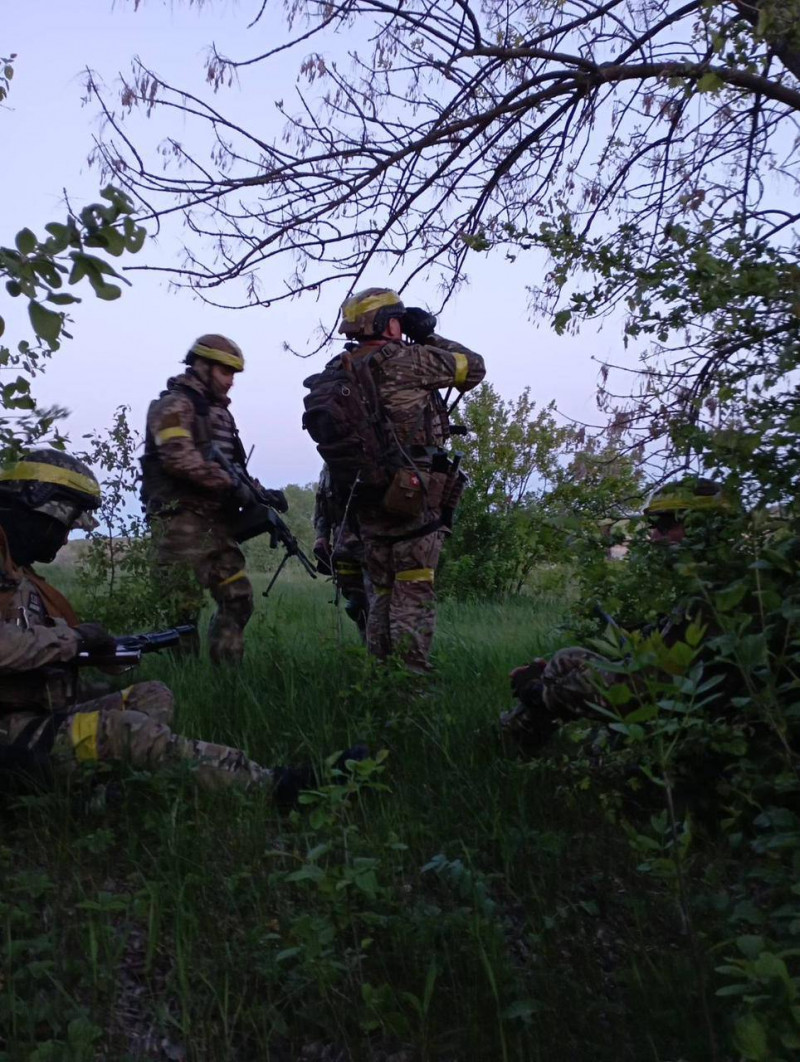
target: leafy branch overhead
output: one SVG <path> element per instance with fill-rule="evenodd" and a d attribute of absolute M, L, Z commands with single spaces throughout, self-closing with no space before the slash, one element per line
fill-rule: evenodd
<path fill-rule="evenodd" d="M 31 379 L 43 366 L 43 361 L 59 349 L 62 339 L 71 337 L 66 308 L 82 300 L 70 289 L 86 280 L 97 298 L 111 301 L 121 295 L 121 287 L 113 281 L 123 281 L 106 257 L 138 252 L 143 244 L 146 230 L 133 219 L 134 205 L 126 193 L 109 186 L 101 191 L 103 202 L 87 205 L 76 215 L 70 214 L 64 222 L 52 222 L 44 226 L 47 235 L 40 238 L 28 227 L 17 232 L 13 247 L 0 246 L 0 277 L 5 278 L 5 291 L 9 297 L 26 301 L 28 317 L 34 339 L 20 339 L 13 348 L 0 343 L 0 366 L 17 369 L 18 376 L 0 386 L 0 402 L 4 411 L 16 411 L 11 417 L 4 415 L 0 421 L 0 449 L 5 455 L 47 434 L 66 411 L 57 408 L 39 409 L 31 393 Z M 5 319 L 0 315 L 0 338 L 5 334 Z"/>
<path fill-rule="evenodd" d="M 793 318 L 784 315 L 776 345 L 776 318 L 790 303 L 751 317 L 747 285 L 737 284 L 734 314 L 717 301 L 721 274 L 735 275 L 739 258 L 773 264 L 775 278 L 796 267 L 800 72 L 800 0 L 547 0 L 386 4 L 383 0 L 284 0 L 287 28 L 280 38 L 266 2 L 252 25 L 252 55 L 230 56 L 214 46 L 207 61 L 208 98 L 181 90 L 137 59 L 117 99 L 89 75 L 105 120 L 92 157 L 139 199 L 153 219 L 183 218 L 186 236 L 183 263 L 149 265 L 227 305 L 265 304 L 335 284 L 337 293 L 387 271 L 400 289 L 417 276 L 437 276 L 445 302 L 467 276 L 471 255 L 494 250 L 519 261 L 534 315 L 563 332 L 588 319 L 626 312 L 624 335 L 646 357 L 640 378 L 628 376 L 621 395 L 604 386 L 600 401 L 617 428 L 625 424 L 639 433 L 635 439 L 685 452 L 687 436 L 676 439 L 671 425 L 682 419 L 707 427 L 735 421 L 742 403 L 728 411 L 729 381 L 719 382 L 731 353 L 739 379 L 748 348 L 760 352 L 759 372 L 776 381 Z M 235 82 L 257 93 L 281 85 L 277 106 L 285 125 L 277 136 L 243 122 L 225 90 Z M 283 72 L 287 49 L 297 52 L 297 80 L 288 85 Z M 692 278 L 692 297 L 684 308 L 676 305 L 685 276 Z M 713 308 L 708 314 L 703 289 L 708 280 Z M 279 261 L 274 284 L 263 268 Z"/>
<path fill-rule="evenodd" d="M 355 285 L 378 255 L 401 261 L 406 279 L 431 266 L 439 268 L 448 295 L 462 278 L 469 251 L 511 241 L 566 213 L 580 234 L 608 232 L 611 217 L 635 220 L 650 256 L 660 256 L 658 239 L 667 221 L 711 219 L 718 233 L 740 225 L 742 216 L 776 235 L 798 220 L 784 192 L 795 187 L 793 132 L 800 106 L 799 0 L 736 2 L 652 0 L 542 0 L 514 5 L 466 2 L 385 4 L 382 0 L 286 0 L 290 29 L 276 45 L 274 18 L 255 21 L 254 57 L 230 58 L 214 48 L 206 70 L 212 91 L 271 71 L 279 51 L 298 48 L 298 80 L 277 104 L 287 123 L 282 136 L 270 138 L 226 115 L 222 104 L 185 93 L 137 60 L 116 103 L 90 75 L 107 120 L 95 157 L 160 217 L 178 210 L 189 226 L 186 265 L 175 271 L 185 282 L 204 289 L 243 279 L 247 302 L 267 302 L 346 278 Z M 177 111 L 187 132 L 149 151 L 146 129 L 135 121 L 138 112 L 165 117 Z M 267 260 L 293 255 L 297 271 L 279 291 L 259 287 L 257 271 Z M 210 256 L 197 237 L 212 236 L 220 253 Z M 550 294 L 558 285 L 558 271 L 550 277 Z"/>

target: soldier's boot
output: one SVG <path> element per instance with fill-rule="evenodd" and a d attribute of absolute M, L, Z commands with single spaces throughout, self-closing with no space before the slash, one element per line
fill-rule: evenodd
<path fill-rule="evenodd" d="M 273 802 L 282 810 L 289 810 L 297 806 L 300 792 L 315 789 L 320 785 L 320 779 L 317 772 L 312 765 L 306 764 L 298 767 L 278 767 L 274 769 L 274 787 L 272 793 Z M 370 751 L 366 744 L 359 743 L 342 752 L 332 766 L 332 772 L 346 773 L 348 761 L 361 762 L 369 757 Z"/>
<path fill-rule="evenodd" d="M 225 598 L 219 601 L 217 611 L 212 618 L 209 628 L 209 654 L 213 663 L 241 663 L 244 653 L 244 629 L 253 611 L 252 588 L 248 596 Z"/>
<path fill-rule="evenodd" d="M 525 700 L 500 716 L 501 739 L 506 753 L 511 755 L 534 756 L 538 754 L 558 728 L 559 722 L 546 707 L 543 696 L 543 684 L 539 679 L 534 682 L 528 681 L 525 690 Z"/>
<path fill-rule="evenodd" d="M 346 598 L 345 612 L 352 621 L 357 625 L 362 641 L 366 641 L 366 636 L 368 613 L 368 602 L 367 597 L 363 590 L 358 591 L 352 591 Z"/>

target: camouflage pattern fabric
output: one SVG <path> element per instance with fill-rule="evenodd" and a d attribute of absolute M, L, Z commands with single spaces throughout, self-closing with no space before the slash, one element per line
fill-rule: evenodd
<path fill-rule="evenodd" d="M 403 446 L 420 445 L 442 445 L 445 440 L 438 390 L 451 387 L 462 393 L 475 388 L 485 377 L 485 365 L 482 357 L 456 342 L 434 334 L 425 344 L 407 344 L 400 342 L 388 342 L 384 339 L 367 341 L 353 353 L 352 357 L 369 356 L 379 347 L 380 355 L 374 373 L 381 404 Z"/>
<path fill-rule="evenodd" d="M 610 686 L 620 681 L 626 681 L 626 676 L 604 670 L 605 657 L 582 647 L 570 647 L 558 651 L 548 660 L 541 659 L 512 673 L 512 688 L 519 701 L 512 710 L 501 714 L 500 723 L 503 735 L 521 746 L 540 747 L 555 730 L 559 724 L 586 716 L 588 703 L 604 703 L 596 685 Z"/>
<path fill-rule="evenodd" d="M 240 662 L 244 652 L 244 629 L 253 611 L 253 590 L 245 570 L 245 558 L 226 523 L 217 518 L 188 510 L 160 517 L 152 521 L 156 562 L 164 588 L 164 594 L 170 603 L 170 620 L 174 623 L 196 623 L 203 603 L 202 589 L 208 589 L 218 605 L 209 628 L 209 647 L 212 661 Z"/>
<path fill-rule="evenodd" d="M 156 514 L 166 507 L 191 510 L 204 513 L 223 511 L 231 506 L 230 492 L 234 485 L 230 477 L 216 462 L 207 460 L 203 453 L 203 445 L 214 442 L 230 461 L 235 457 L 236 426 L 229 409 L 230 399 L 211 395 L 194 374 L 186 373 L 168 381 L 167 390 L 149 406 L 146 425 L 146 454 L 143 463 L 144 493 L 147 499 L 148 514 Z M 207 405 L 207 416 L 201 418 L 188 392 L 195 392 L 200 400 Z"/>
<path fill-rule="evenodd" d="M 428 525 L 437 525 L 441 520 L 440 507 L 426 498 L 420 516 L 409 518 L 371 507 L 362 509 L 357 515 L 359 534 L 364 546 L 364 564 L 374 592 L 367 627 L 367 649 L 381 660 L 396 653 L 413 672 L 426 673 L 431 669 L 429 658 L 436 621 L 434 579 L 445 531 L 437 529 L 413 538 L 416 532 Z M 435 334 L 425 344 L 378 341 L 367 341 L 352 356 L 369 355 L 378 345 L 381 353 L 373 373 L 381 405 L 393 432 L 406 450 L 418 447 L 441 447 L 446 441 L 447 418 L 438 390 L 451 387 L 462 393 L 479 385 L 486 373 L 483 358 L 462 345 Z M 431 475 L 431 492 L 440 499 L 443 477 Z M 427 458 L 414 454 L 415 467 L 422 471 L 428 467 Z"/>
<path fill-rule="evenodd" d="M 136 684 L 124 690 L 86 702 L 59 716 L 52 744 L 52 761 L 57 770 L 73 768 L 76 764 L 126 760 L 136 767 L 152 769 L 183 763 L 195 765 L 197 781 L 206 788 L 233 786 L 273 788 L 273 772 L 249 760 L 242 751 L 227 746 L 183 737 L 173 732 L 170 727 L 173 715 L 173 695 L 162 682 L 149 681 Z M 27 711 L 0 715 L 0 744 L 19 746 L 23 734 L 25 749 L 35 751 L 38 744 L 49 741 L 50 714 L 40 712 Z M 38 719 L 42 722 L 32 733 L 30 728 Z"/>
<path fill-rule="evenodd" d="M 400 524 L 390 515 L 378 510 L 365 510 L 359 517 L 366 569 L 373 591 L 366 635 L 368 652 L 381 659 L 396 653 L 411 670 L 421 674 L 430 671 L 429 657 L 436 622 L 434 578 L 444 535 L 442 529 L 400 541 L 392 541 L 391 536 L 411 532 L 431 519 L 431 514 Z"/>

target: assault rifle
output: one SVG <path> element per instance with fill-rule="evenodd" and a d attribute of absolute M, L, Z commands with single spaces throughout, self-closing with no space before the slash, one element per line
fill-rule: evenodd
<path fill-rule="evenodd" d="M 286 561 L 293 556 L 299 560 L 312 579 L 317 577 L 315 567 L 301 548 L 295 537 L 273 507 L 270 491 L 260 487 L 247 472 L 243 466 L 229 460 L 214 443 L 207 450 L 208 459 L 218 463 L 237 485 L 236 498 L 242 507 L 232 535 L 239 543 L 265 533 L 270 535 L 270 548 L 276 548 L 279 542 L 286 552 L 263 595 L 268 596 Z"/>
<path fill-rule="evenodd" d="M 121 636 L 114 639 L 116 649 L 111 653 L 87 650 L 78 654 L 78 664 L 84 666 L 120 666 L 131 667 L 139 663 L 143 654 L 160 651 L 177 646 L 182 638 L 193 635 L 196 631 L 195 625 L 187 624 L 155 632 Z"/>

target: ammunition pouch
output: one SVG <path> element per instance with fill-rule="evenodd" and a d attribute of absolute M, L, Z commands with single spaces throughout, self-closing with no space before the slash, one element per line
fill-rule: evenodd
<path fill-rule="evenodd" d="M 409 468 L 402 468 L 397 470 L 389 486 L 384 495 L 382 504 L 385 511 L 389 513 L 410 519 L 419 515 L 422 511 L 425 504 L 431 477 L 426 473 Z"/>

